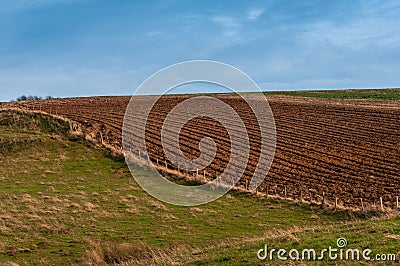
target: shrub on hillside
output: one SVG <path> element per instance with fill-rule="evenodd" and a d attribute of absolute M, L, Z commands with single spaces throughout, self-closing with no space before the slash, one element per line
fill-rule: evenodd
<path fill-rule="evenodd" d="M 23 101 L 29 100 L 32 101 L 36 101 L 45 99 L 46 100 L 53 99 L 53 97 L 51 96 L 46 96 L 45 98 L 38 96 L 34 95 L 30 95 L 26 96 L 27 95 L 23 95 L 19 97 L 14 100 L 18 102 Z"/>

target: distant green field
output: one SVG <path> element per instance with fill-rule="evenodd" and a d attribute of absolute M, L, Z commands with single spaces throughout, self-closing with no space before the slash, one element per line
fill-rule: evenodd
<path fill-rule="evenodd" d="M 312 248 L 321 250 L 330 246 L 336 247 L 336 238 L 345 237 L 350 248 L 371 248 L 375 253 L 394 253 L 400 259 L 400 217 L 395 215 L 369 218 L 365 215 L 346 211 L 335 211 L 308 205 L 232 191 L 217 201 L 197 207 L 179 207 L 163 203 L 151 197 L 134 182 L 123 160 L 110 156 L 107 151 L 81 140 L 25 128 L 12 127 L 3 125 L 0 129 L 0 147 L 5 147 L 0 154 L 0 265 L 13 262 L 22 265 L 111 265 L 122 263 L 130 265 L 262 265 L 266 262 L 258 260 L 256 253 L 267 244 L 273 248 L 297 249 Z M 331 265 L 333 262 L 326 261 L 309 263 L 317 265 Z M 273 264 L 287 265 L 287 262 L 274 259 Z M 339 261 L 340 266 L 345 261 Z"/>
<path fill-rule="evenodd" d="M 400 100 L 400 89 L 353 89 L 351 90 L 326 90 L 304 91 L 282 91 L 266 92 L 266 94 L 281 95 L 297 96 L 302 97 L 330 98 L 351 99 L 375 99 L 396 100 Z"/>

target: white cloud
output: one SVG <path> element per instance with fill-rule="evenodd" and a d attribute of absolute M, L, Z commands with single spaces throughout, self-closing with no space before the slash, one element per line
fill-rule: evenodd
<path fill-rule="evenodd" d="M 226 37 L 229 37 L 231 41 L 236 42 L 242 40 L 242 22 L 239 18 L 235 18 L 230 16 L 217 16 L 212 18 L 212 21 L 216 22 L 222 29 L 222 35 Z"/>
<path fill-rule="evenodd" d="M 219 25 L 222 29 L 222 36 L 228 37 L 230 41 L 234 43 L 246 41 L 250 39 L 254 39 L 255 36 L 248 36 L 245 31 L 247 24 L 258 19 L 264 12 L 266 10 L 259 8 L 251 9 L 246 13 L 241 15 L 234 16 L 232 15 L 218 15 L 211 18 L 211 20 Z"/>
<path fill-rule="evenodd" d="M 250 20 L 255 20 L 259 18 L 264 12 L 266 10 L 262 9 L 258 8 L 259 9 L 254 9 L 250 10 L 247 14 L 247 19 Z"/>
<path fill-rule="evenodd" d="M 239 28 L 241 25 L 241 23 L 239 19 L 231 17 L 232 16 L 215 16 L 217 17 L 213 17 L 212 20 L 217 23 L 226 28 Z"/>
<path fill-rule="evenodd" d="M 148 32 L 146 35 L 149 37 L 158 36 L 163 34 L 163 32 L 159 31 L 150 31 L 152 32 Z"/>
<path fill-rule="evenodd" d="M 385 2 L 377 1 L 362 1 L 359 10 L 354 14 L 344 20 L 324 20 L 309 24 L 304 26 L 304 33 L 299 35 L 301 41 L 308 44 L 321 42 L 330 44 L 335 46 L 358 50 L 371 45 L 376 46 L 392 46 L 400 44 L 400 21 L 398 14 L 400 11 L 400 5 L 392 1 Z"/>
<path fill-rule="evenodd" d="M 349 23 L 338 25 L 333 22 L 320 22 L 309 26 L 305 33 L 300 36 L 301 40 L 306 43 L 314 42 L 312 43 L 325 42 L 340 47 L 344 47 L 352 49 L 360 49 L 369 45 L 384 46 L 398 45 L 400 42 L 400 36 L 396 33 L 400 32 L 400 25 L 394 21 L 389 21 L 385 19 L 375 18 L 363 18 L 361 19 L 357 19 Z"/>

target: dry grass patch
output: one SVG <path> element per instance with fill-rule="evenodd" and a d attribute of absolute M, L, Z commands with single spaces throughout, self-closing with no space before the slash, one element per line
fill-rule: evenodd
<path fill-rule="evenodd" d="M 129 261 L 146 259 L 150 257 L 150 248 L 145 244 L 141 242 L 131 243 L 115 243 L 111 242 L 91 241 L 90 244 L 91 247 L 85 252 L 84 261 L 86 265 L 99 265 L 120 264 L 125 263 Z"/>

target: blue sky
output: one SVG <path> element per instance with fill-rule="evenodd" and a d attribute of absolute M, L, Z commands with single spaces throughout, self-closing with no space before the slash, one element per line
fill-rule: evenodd
<path fill-rule="evenodd" d="M 0 0 L 0 100 L 10 100 L 22 94 L 49 95 L 61 97 L 96 95 L 129 95 L 151 74 L 171 64 L 194 59 L 205 59 L 221 61 L 239 68 L 255 80 L 263 90 L 292 89 L 387 87 L 400 87 L 400 3 L 396 1 L 327 1 L 323 0 L 293 1 L 181 1 L 167 0 L 161 1 L 59 0 Z"/>

